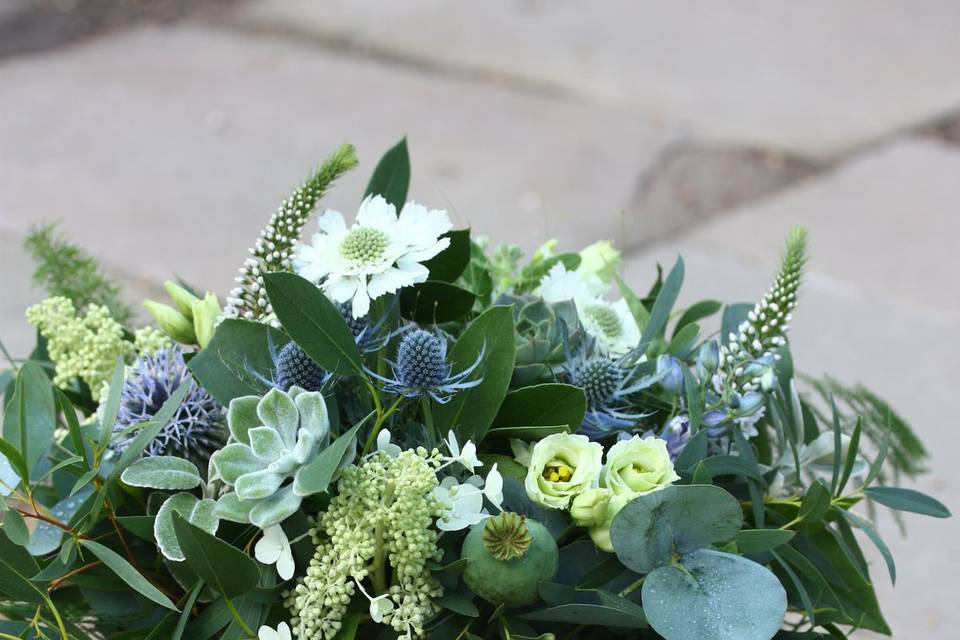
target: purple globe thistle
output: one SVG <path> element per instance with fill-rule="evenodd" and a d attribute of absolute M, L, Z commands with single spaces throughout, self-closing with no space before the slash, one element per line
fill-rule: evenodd
<path fill-rule="evenodd" d="M 143 456 L 173 456 L 188 459 L 204 471 L 211 454 L 223 446 L 226 436 L 222 418 L 222 406 L 194 380 L 185 363 L 182 351 L 176 346 L 151 355 L 141 355 L 131 366 L 122 387 L 120 408 L 114 428 L 115 438 L 111 446 L 118 452 L 124 451 L 138 433 L 135 425 L 152 419 L 164 404 L 181 385 L 189 384 L 189 390 L 170 420 L 144 450 Z"/>
<path fill-rule="evenodd" d="M 485 351 L 485 347 L 472 365 L 457 373 L 452 373 L 452 367 L 447 361 L 447 342 L 442 336 L 423 329 L 413 329 L 403 337 L 398 348 L 396 362 L 391 363 L 394 375 L 393 379 L 380 376 L 369 370 L 367 372 L 381 382 L 385 391 L 409 397 L 421 397 L 426 395 L 439 403 L 446 403 L 457 391 L 473 387 L 482 382 L 482 377 L 472 380 L 466 380 L 481 364 Z"/>

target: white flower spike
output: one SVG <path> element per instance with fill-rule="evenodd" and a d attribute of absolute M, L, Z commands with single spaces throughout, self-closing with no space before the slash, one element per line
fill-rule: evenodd
<path fill-rule="evenodd" d="M 254 550 L 256 559 L 265 564 L 275 564 L 279 576 L 284 580 L 288 580 L 292 578 L 295 572 L 295 566 L 290 543 L 285 533 L 280 525 L 273 525 L 263 530 L 263 536 L 257 543 Z"/>
<path fill-rule="evenodd" d="M 445 210 L 431 210 L 412 202 L 405 203 L 398 217 L 395 207 L 378 194 L 366 198 L 360 206 L 355 223 L 348 228 L 341 213 L 329 210 L 319 219 L 319 231 L 314 236 L 311 244 L 302 244 L 297 248 L 294 259 L 295 270 L 302 276 L 320 285 L 331 300 L 341 303 L 352 301 L 352 314 L 355 319 L 368 314 L 371 300 L 427 280 L 430 271 L 422 263 L 434 257 L 449 246 L 449 238 L 440 237 L 453 227 Z"/>
<path fill-rule="evenodd" d="M 275 630 L 265 625 L 260 627 L 258 631 L 258 640 L 292 640 L 292 634 L 290 628 L 286 622 L 281 622 Z"/>

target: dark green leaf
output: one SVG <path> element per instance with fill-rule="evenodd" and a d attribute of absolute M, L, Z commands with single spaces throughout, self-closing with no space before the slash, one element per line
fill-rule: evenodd
<path fill-rule="evenodd" d="M 904 488 L 876 486 L 868 488 L 864 491 L 868 497 L 879 503 L 892 509 L 910 512 L 941 518 L 950 517 L 951 513 L 944 505 L 935 499 L 918 491 Z"/>
<path fill-rule="evenodd" d="M 462 334 L 448 354 L 455 374 L 473 365 L 482 353 L 482 362 L 470 379 L 482 378 L 482 382 L 474 387 L 458 391 L 448 403 L 436 407 L 434 412 L 436 424 L 443 426 L 442 432 L 453 428 L 461 442 L 471 439 L 476 443 L 481 442 L 498 411 L 509 386 L 515 358 L 515 343 L 513 318 L 510 308 L 506 306 L 493 306 L 475 319 Z"/>
<path fill-rule="evenodd" d="M 109 568 L 129 586 L 140 594 L 163 607 L 176 611 L 177 609 L 173 602 L 145 578 L 126 560 L 108 547 L 91 540 L 82 540 L 80 544 L 88 550 Z"/>
<path fill-rule="evenodd" d="M 354 445 L 356 440 L 356 434 L 369 417 L 369 415 L 335 440 L 330 446 L 323 450 L 309 463 L 300 469 L 296 474 L 293 487 L 296 495 L 303 497 L 319 493 L 325 492 L 336 473 L 340 468 L 342 462 L 350 447 Z"/>
<path fill-rule="evenodd" d="M 118 356 L 111 379 L 107 398 L 103 406 L 98 442 L 98 450 L 104 450 L 108 443 L 117 419 L 120 405 L 125 373 L 125 367 L 122 356 Z"/>
<path fill-rule="evenodd" d="M 526 427 L 531 424 L 540 426 L 555 425 L 566 426 L 570 432 L 574 432 L 581 427 L 586 409 L 586 399 L 583 390 L 572 385 L 548 383 L 523 388 L 509 392 L 505 397 L 493 422 L 494 427 L 491 431 L 504 427 Z"/>
<path fill-rule="evenodd" d="M 435 281 L 454 282 L 459 278 L 469 264 L 471 252 L 470 229 L 448 231 L 444 236 L 450 239 L 450 245 L 438 255 L 422 264 L 429 270 L 429 279 Z"/>
<path fill-rule="evenodd" d="M 836 490 L 835 494 L 839 496 L 843 492 L 855 466 L 857 456 L 859 451 L 859 447 L 862 425 L 862 421 L 858 416 L 850 441 L 846 458 L 844 464 L 843 472 Z"/>
<path fill-rule="evenodd" d="M 283 327 L 294 341 L 315 361 L 326 370 L 341 375 L 364 375 L 360 351 L 346 322 L 334 305 L 318 287 L 300 276 L 290 273 L 277 272 L 263 275 L 267 293 L 274 311 Z"/>
<path fill-rule="evenodd" d="M 568 433 L 572 430 L 565 424 L 560 425 L 546 425 L 524 426 L 498 427 L 492 428 L 487 432 L 486 437 L 492 439 L 516 438 L 529 442 L 537 441 L 549 435 L 556 433 Z"/>
<path fill-rule="evenodd" d="M 429 280 L 420 284 L 402 289 L 400 295 L 401 317 L 423 324 L 435 324 L 458 320 L 470 313 L 476 297 L 473 293 L 449 283 L 441 281 Z"/>
<path fill-rule="evenodd" d="M 479 611 L 476 606 L 471 600 L 452 590 L 446 590 L 443 595 L 433 601 L 443 608 L 468 617 L 475 617 L 479 616 Z"/>
<path fill-rule="evenodd" d="M 679 471 L 685 471 L 691 469 L 698 462 L 706 458 L 707 452 L 707 440 L 708 436 L 707 431 L 703 430 L 696 433 L 690 438 L 677 458 L 674 467 Z"/>
<path fill-rule="evenodd" d="M 684 279 L 684 262 L 680 256 L 677 260 L 657 295 L 656 300 L 651 310 L 649 319 L 642 331 L 641 340 L 637 351 L 641 353 L 649 346 L 653 339 L 660 336 L 664 333 L 668 319 L 678 296 Z"/>
<path fill-rule="evenodd" d="M 705 458 L 704 462 L 708 470 L 713 477 L 724 475 L 743 476 L 741 477 L 750 478 L 765 485 L 763 477 L 755 465 L 744 459 L 740 456 L 726 455 L 718 455 Z"/>
<path fill-rule="evenodd" d="M 686 309 L 677 322 L 672 336 L 676 337 L 684 327 L 688 326 L 712 315 L 719 311 L 723 306 L 721 302 L 716 300 L 703 300 L 692 305 Z"/>
<path fill-rule="evenodd" d="M 39 571 L 39 567 L 35 559 L 21 546 L 14 544 L 8 537 L 4 531 L 0 530 L 0 593 L 5 595 L 15 600 L 37 604 L 43 603 L 46 593 L 37 585 L 30 581 Z"/>
<path fill-rule="evenodd" d="M 394 146 L 387 151 L 378 163 L 364 192 L 364 196 L 380 195 L 396 208 L 398 213 L 405 203 L 410 181 L 410 163 L 406 140 L 404 137 Z"/>
<path fill-rule="evenodd" d="M 255 588 L 260 578 L 260 572 L 256 561 L 240 550 L 212 535 L 188 523 L 178 512 L 173 517 L 174 526 L 179 544 L 188 564 L 195 573 L 209 585 L 225 596 L 231 598 L 247 593 Z"/>
<path fill-rule="evenodd" d="M 611 540 L 617 556 L 626 567 L 640 574 L 648 573 L 655 568 L 670 563 L 675 554 L 685 554 L 715 543 L 733 539 L 742 524 L 742 510 L 737 500 L 723 489 L 712 485 L 675 485 L 632 499 L 614 518 L 611 528 Z"/>
<path fill-rule="evenodd" d="M 246 395 L 263 395 L 268 388 L 254 373 L 269 379 L 274 365 L 270 352 L 270 342 L 279 351 L 289 340 L 286 335 L 264 323 L 235 319 L 225 319 L 217 328 L 211 341 L 206 348 L 189 361 L 188 366 L 204 388 L 212 394 L 222 405 L 227 406 L 232 399 Z"/>
<path fill-rule="evenodd" d="M 30 532 L 20 512 L 12 508 L 5 512 L 2 528 L 9 538 L 11 542 L 20 546 L 26 546 L 30 541 Z"/>
<path fill-rule="evenodd" d="M 862 530 L 869 537 L 883 557 L 887 567 L 891 582 L 895 586 L 896 578 L 896 568 L 894 559 L 889 549 L 871 523 L 851 512 L 843 509 L 836 509 L 851 525 Z"/>
<path fill-rule="evenodd" d="M 743 529 L 737 533 L 735 539 L 737 546 L 739 552 L 746 554 L 757 553 L 774 549 L 790 541 L 795 535 L 795 531 L 776 529 Z"/>
<path fill-rule="evenodd" d="M 801 521 L 808 523 L 814 523 L 822 521 L 828 510 L 831 505 L 832 496 L 829 488 L 823 481 L 818 479 L 809 486 L 800 506 L 798 517 Z"/>
<path fill-rule="evenodd" d="M 53 441 L 56 419 L 52 383 L 41 366 L 33 362 L 28 362 L 22 365 L 16 378 L 14 395 L 6 407 L 3 428 L 3 439 L 21 453 L 27 469 L 32 470 L 39 460 L 46 455 Z"/>
<path fill-rule="evenodd" d="M 84 441 L 75 408 L 66 395 L 62 393 L 59 389 L 55 389 L 56 399 L 60 411 L 64 416 L 75 452 L 82 457 L 87 470 L 90 470 L 90 462 L 88 458 L 88 451 Z"/>

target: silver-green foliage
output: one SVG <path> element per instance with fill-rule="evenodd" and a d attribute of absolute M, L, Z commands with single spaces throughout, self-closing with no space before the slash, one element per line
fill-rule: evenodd
<path fill-rule="evenodd" d="M 212 456 L 211 464 L 218 478 L 234 490 L 218 500 L 217 515 L 227 520 L 254 524 L 262 528 L 278 523 L 299 509 L 303 497 L 295 489 L 297 477 L 329 442 L 330 424 L 325 401 L 321 393 L 304 391 L 294 386 L 288 393 L 274 388 L 263 397 L 247 396 L 236 398 L 229 405 L 227 419 L 232 442 Z"/>

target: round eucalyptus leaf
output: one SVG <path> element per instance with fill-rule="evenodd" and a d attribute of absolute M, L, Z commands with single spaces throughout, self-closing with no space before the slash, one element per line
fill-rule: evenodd
<path fill-rule="evenodd" d="M 733 538 L 742 525 L 742 510 L 736 499 L 720 487 L 709 485 L 672 486 L 638 497 L 627 503 L 614 519 L 611 528 L 611 540 L 616 554 L 624 565 L 637 573 L 646 574 L 658 567 L 669 564 L 675 555 L 683 555 L 712 544 Z"/>
<path fill-rule="evenodd" d="M 685 555 L 680 566 L 669 565 L 658 568 L 647 576 L 642 587 L 643 609 L 652 628 L 667 640 L 771 640 L 781 628 L 787 608 L 786 593 L 776 576 L 763 566 L 741 556 L 705 549 Z"/>

